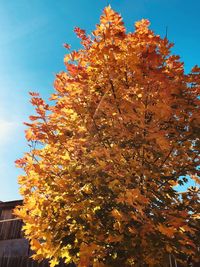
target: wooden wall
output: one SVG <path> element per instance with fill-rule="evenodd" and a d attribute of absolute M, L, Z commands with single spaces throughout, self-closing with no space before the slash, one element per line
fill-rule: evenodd
<path fill-rule="evenodd" d="M 13 211 L 9 210 L 3 210 L 3 211 L 0 217 L 0 240 L 16 239 L 23 238 L 23 235 L 21 230 L 22 228 L 22 221 L 20 220 L 16 220 L 10 221 L 5 219 L 9 219 L 13 218 L 14 219 L 11 213 Z M 6 222 L 3 222 L 4 221 Z"/>

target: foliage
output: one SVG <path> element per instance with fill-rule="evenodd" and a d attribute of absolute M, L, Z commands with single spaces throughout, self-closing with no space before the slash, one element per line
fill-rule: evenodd
<path fill-rule="evenodd" d="M 78 266 L 146 266 L 164 266 L 170 252 L 181 262 L 187 254 L 197 258 L 197 249 L 200 245 L 199 234 L 200 205 L 199 204 L 199 187 L 192 187 L 182 193 L 176 189 L 175 185 L 184 185 L 190 177 L 199 183 L 200 118 L 199 111 L 200 68 L 195 65 L 190 74 L 185 75 L 183 65 L 178 56 L 171 55 L 170 49 L 173 45 L 166 38 L 162 38 L 149 29 L 149 21 L 144 19 L 135 23 L 135 31 L 127 33 L 120 15 L 107 6 L 92 36 L 87 36 L 84 30 L 75 27 L 76 35 L 81 39 L 82 49 L 69 52 L 64 59 L 67 70 L 56 75 L 55 86 L 56 91 L 51 97 L 53 105 L 49 105 L 36 93 L 30 93 L 32 97 L 31 103 L 35 106 L 37 115 L 30 117 L 31 122 L 27 124 L 26 137 L 31 147 L 30 152 L 25 153 L 23 158 L 16 161 L 17 165 L 25 170 L 25 174 L 19 177 L 20 191 L 24 199 L 24 205 L 14 211 L 25 223 L 24 230 L 35 253 L 35 259 L 49 258 L 54 267 L 62 257 L 66 263 L 74 262 Z M 70 49 L 69 45 L 65 44 L 66 49 Z"/>

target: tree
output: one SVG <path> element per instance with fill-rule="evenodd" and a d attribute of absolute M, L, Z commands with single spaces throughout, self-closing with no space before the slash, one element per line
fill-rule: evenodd
<path fill-rule="evenodd" d="M 170 49 L 173 45 L 149 29 L 149 21 L 144 19 L 135 23 L 135 32 L 127 33 L 120 15 L 107 6 L 104 10 L 92 37 L 86 35 L 85 31 L 79 28 L 75 28 L 76 35 L 81 39 L 82 49 L 69 52 L 64 59 L 67 70 L 56 75 L 55 92 L 51 97 L 52 105 L 47 104 L 37 93 L 30 93 L 32 97 L 31 103 L 35 106 L 37 115 L 30 116 L 31 123 L 27 123 L 26 137 L 31 148 L 22 159 L 15 161 L 26 173 L 19 177 L 20 191 L 24 199 L 23 205 L 14 211 L 25 223 L 24 230 L 26 235 L 30 240 L 31 247 L 35 252 L 35 259 L 48 258 L 54 267 L 62 257 L 66 263 L 73 262 L 80 267 L 97 266 L 165 266 L 170 253 L 182 263 L 187 255 L 198 258 L 199 237 L 200 229 L 199 225 L 200 214 L 199 191 L 198 187 L 191 187 L 182 193 L 174 186 L 186 184 L 189 177 L 199 183 L 200 119 L 199 110 L 200 68 L 195 65 L 190 74 L 184 74 L 184 67 L 178 56 L 171 55 Z M 65 44 L 66 49 L 70 49 L 69 45 Z"/>

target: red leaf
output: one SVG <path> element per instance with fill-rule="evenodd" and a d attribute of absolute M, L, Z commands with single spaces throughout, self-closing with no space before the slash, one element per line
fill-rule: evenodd
<path fill-rule="evenodd" d="M 69 50 L 71 47 L 69 44 L 65 43 L 62 45 L 67 49 Z"/>

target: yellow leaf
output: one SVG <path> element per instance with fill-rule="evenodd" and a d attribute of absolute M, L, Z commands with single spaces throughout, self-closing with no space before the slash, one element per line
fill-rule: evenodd
<path fill-rule="evenodd" d="M 50 260 L 50 267 L 53 267 L 57 265 L 58 263 L 59 265 L 59 261 L 55 258 L 55 259 Z"/>
<path fill-rule="evenodd" d="M 61 249 L 61 254 L 62 258 L 65 258 L 64 262 L 65 260 L 65 263 L 69 264 L 71 261 L 71 257 L 69 253 L 68 248 L 65 248 L 65 247 Z"/>
<path fill-rule="evenodd" d="M 173 237 L 176 230 L 176 229 L 172 227 L 168 227 L 162 224 L 159 224 L 159 226 L 157 226 L 157 228 L 162 234 L 167 236 L 168 237 L 172 238 Z"/>
<path fill-rule="evenodd" d="M 32 132 L 31 128 L 27 129 L 25 132 L 25 136 L 28 141 L 32 140 L 34 137 L 33 130 Z"/>
<path fill-rule="evenodd" d="M 191 178 L 198 184 L 200 184 L 200 177 L 196 175 L 190 175 Z"/>
<path fill-rule="evenodd" d="M 121 220 L 123 217 L 122 213 L 116 209 L 113 209 L 111 213 L 112 213 L 113 217 L 114 217 L 119 220 Z"/>
<path fill-rule="evenodd" d="M 37 250 L 41 248 L 41 246 L 40 242 L 36 239 L 32 239 L 31 242 L 31 248 L 32 246 L 33 250 Z"/>
<path fill-rule="evenodd" d="M 111 243 L 114 242 L 119 242 L 123 239 L 123 235 L 119 235 L 115 236 L 113 235 L 109 235 L 107 239 L 106 240 L 106 241 Z"/>
<path fill-rule="evenodd" d="M 62 155 L 62 159 L 66 160 L 67 161 L 71 160 L 70 159 L 69 153 L 67 151 L 66 153 L 63 157 Z"/>

